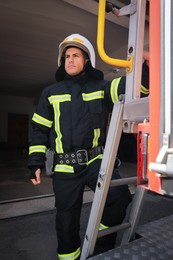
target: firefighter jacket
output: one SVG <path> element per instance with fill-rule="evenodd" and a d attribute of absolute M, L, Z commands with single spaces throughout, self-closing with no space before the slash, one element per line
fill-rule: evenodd
<path fill-rule="evenodd" d="M 31 141 L 29 149 L 29 156 L 28 167 L 31 169 L 44 167 L 45 156 L 46 150 L 51 146 L 57 154 L 72 152 L 83 149 L 90 149 L 99 146 L 104 146 L 106 137 L 105 136 L 105 129 L 108 115 L 112 110 L 114 102 L 117 100 L 119 95 L 125 92 L 125 77 L 115 79 L 111 82 L 104 80 L 98 80 L 91 78 L 84 72 L 81 74 L 74 77 L 66 76 L 63 81 L 58 82 L 56 85 L 45 88 L 42 93 L 37 109 L 32 118 L 32 128 Z M 55 165 L 55 171 L 74 172 L 73 166 L 68 165 Z M 146 96 L 148 93 L 148 87 L 145 81 L 143 86 L 142 84 L 142 96 Z"/>

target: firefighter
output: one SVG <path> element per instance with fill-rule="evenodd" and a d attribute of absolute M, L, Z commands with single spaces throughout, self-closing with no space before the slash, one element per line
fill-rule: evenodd
<path fill-rule="evenodd" d="M 45 156 L 46 150 L 50 147 L 55 151 L 54 162 L 54 172 L 52 176 L 53 188 L 55 196 L 55 205 L 57 210 L 56 221 L 56 228 L 58 244 L 57 251 L 57 257 L 62 260 L 71 259 L 79 259 L 81 242 L 79 233 L 80 229 L 80 218 L 83 199 L 83 193 L 86 185 L 94 191 L 95 189 L 103 153 L 105 142 L 105 128 L 108 115 L 112 110 L 114 102 L 118 99 L 118 94 L 124 92 L 124 78 L 119 78 L 111 82 L 103 80 L 103 73 L 95 68 L 95 53 L 92 45 L 87 38 L 78 34 L 73 34 L 65 38 L 59 46 L 58 63 L 58 69 L 56 73 L 57 84 L 44 89 L 40 98 L 37 109 L 32 118 L 32 128 L 31 141 L 29 149 L 29 155 L 28 166 L 31 170 L 31 174 L 30 179 L 35 186 L 41 182 L 41 171 L 45 166 Z M 102 218 L 100 228 L 104 228 L 119 224 L 123 221 L 126 211 L 127 206 L 131 201 L 131 196 L 127 185 L 117 187 L 110 187 Z M 113 248 L 115 243 L 115 234 L 107 236 L 105 239 L 98 239 L 96 246 L 101 246 L 105 250 Z M 118 171 L 119 160 L 116 160 L 114 170 L 112 175 L 112 179 L 120 178 Z M 148 91 L 143 85 L 143 90 Z"/>

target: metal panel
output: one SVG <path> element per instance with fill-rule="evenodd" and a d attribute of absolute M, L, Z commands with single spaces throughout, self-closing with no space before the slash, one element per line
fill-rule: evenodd
<path fill-rule="evenodd" d="M 145 224 L 138 228 L 137 233 L 142 237 L 136 240 L 135 240 L 128 244 L 114 249 L 99 255 L 90 258 L 88 259 L 100 260 L 98 259 L 107 260 L 111 259 L 136 260 L 173 260 L 173 215 L 167 217 Z"/>

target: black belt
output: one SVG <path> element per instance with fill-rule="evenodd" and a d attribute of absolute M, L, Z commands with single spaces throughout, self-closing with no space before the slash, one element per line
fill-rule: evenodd
<path fill-rule="evenodd" d="M 85 150 L 87 149 L 76 150 L 78 151 L 73 152 L 57 154 L 55 154 L 55 164 L 62 164 L 73 165 L 77 163 L 77 164 L 81 165 L 85 164 L 90 160 L 97 156 L 98 155 L 103 153 L 104 149 L 102 146 L 98 146 L 100 147 L 95 147 L 91 149 Z"/>

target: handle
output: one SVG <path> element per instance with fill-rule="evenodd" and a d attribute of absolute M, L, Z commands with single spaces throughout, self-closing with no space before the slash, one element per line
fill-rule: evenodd
<path fill-rule="evenodd" d="M 97 40 L 97 46 L 98 52 L 102 60 L 108 64 L 119 67 L 122 67 L 127 68 L 127 72 L 129 72 L 129 74 L 132 70 L 133 64 L 133 57 L 131 56 L 126 60 L 117 59 L 109 57 L 105 52 L 104 47 L 104 40 L 105 22 L 105 12 L 106 0 L 99 0 L 98 17 L 98 21 Z"/>

